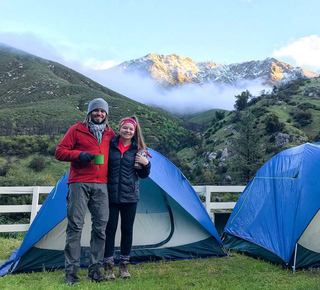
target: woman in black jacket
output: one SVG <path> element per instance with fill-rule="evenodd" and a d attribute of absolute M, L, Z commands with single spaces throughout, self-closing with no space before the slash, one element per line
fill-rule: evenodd
<path fill-rule="evenodd" d="M 108 280 L 115 280 L 114 270 L 114 251 L 115 237 L 118 223 L 119 213 L 121 217 L 121 236 L 120 251 L 119 274 L 121 278 L 126 279 L 131 278 L 128 269 L 131 249 L 132 245 L 133 227 L 137 206 L 139 199 L 139 178 L 147 178 L 150 172 L 151 165 L 147 158 L 147 150 L 143 140 L 141 130 L 137 119 L 135 116 L 122 119 L 119 124 L 119 132 L 121 133 L 110 142 L 108 170 L 108 179 L 109 209 L 110 211 L 108 223 L 106 229 L 106 238 L 104 260 L 105 275 Z"/>

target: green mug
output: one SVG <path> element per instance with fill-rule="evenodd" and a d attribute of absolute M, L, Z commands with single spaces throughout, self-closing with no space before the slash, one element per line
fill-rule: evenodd
<path fill-rule="evenodd" d="M 103 165 L 104 163 L 104 155 L 95 155 L 94 158 L 94 164 L 97 165 Z"/>

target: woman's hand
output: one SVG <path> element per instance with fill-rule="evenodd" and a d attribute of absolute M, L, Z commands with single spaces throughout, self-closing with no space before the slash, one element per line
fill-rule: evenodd
<path fill-rule="evenodd" d="M 141 155 L 138 153 L 136 153 L 135 160 L 135 162 L 139 163 L 145 166 L 146 165 L 149 163 L 148 159 L 146 159 L 148 158 Z"/>

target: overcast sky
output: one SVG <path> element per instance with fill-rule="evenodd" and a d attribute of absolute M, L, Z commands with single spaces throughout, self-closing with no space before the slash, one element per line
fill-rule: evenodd
<path fill-rule="evenodd" d="M 97 70 L 105 69 L 125 61 L 141 57 L 151 53 L 168 55 L 177 54 L 183 57 L 188 57 L 197 62 L 211 60 L 219 64 L 227 64 L 255 60 L 262 60 L 268 57 L 274 57 L 295 66 L 300 66 L 315 71 L 320 72 L 320 0 L 232 0 L 223 1 L 209 0 L 138 0 L 66 0 L 45 1 L 41 0 L 0 0 L 0 43 L 4 43 L 44 58 L 59 62 L 82 73 Z"/>

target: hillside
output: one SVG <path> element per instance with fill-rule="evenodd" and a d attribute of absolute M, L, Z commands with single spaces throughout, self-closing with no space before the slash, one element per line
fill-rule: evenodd
<path fill-rule="evenodd" d="M 207 120 L 206 124 L 210 123 L 208 114 L 211 115 L 211 124 L 202 133 L 198 134 L 193 146 L 181 150 L 178 154 L 183 172 L 194 183 L 239 184 L 245 185 L 260 167 L 270 158 L 282 150 L 308 142 L 320 142 L 320 77 L 307 80 L 296 80 L 284 85 L 274 88 L 272 93 L 261 95 L 257 97 L 247 96 L 246 92 L 236 96 L 236 100 L 245 100 L 245 103 L 238 102 L 234 111 L 226 112 L 224 118 L 218 119 L 214 110 L 202 114 L 197 117 L 201 120 Z M 192 119 L 197 121 L 196 116 Z"/>
<path fill-rule="evenodd" d="M 122 117 L 135 114 L 139 117 L 147 145 L 163 154 L 179 167 L 192 184 L 246 184 L 262 164 L 281 150 L 307 142 L 320 142 L 320 78 L 300 79 L 274 86 L 271 93 L 261 92 L 261 96 L 253 97 L 246 91 L 235 97 L 235 110 L 231 111 L 214 109 L 198 114 L 186 116 L 181 119 L 163 110 L 151 107 L 132 100 L 107 88 L 64 66 L 6 46 L 1 45 L 0 51 L 0 185 L 54 185 L 68 167 L 67 163 L 58 162 L 52 157 L 56 146 L 69 127 L 86 116 L 87 105 L 93 98 L 102 97 L 110 104 L 110 125 L 117 133 L 117 123 Z M 244 156 L 242 151 L 250 152 L 250 159 Z"/>
<path fill-rule="evenodd" d="M 211 125 L 213 120 L 218 119 L 223 119 L 225 115 L 229 113 L 229 111 L 220 109 L 213 109 L 201 113 L 188 116 L 181 118 L 184 119 L 186 121 L 193 123 L 198 124 L 202 126 L 206 127 Z"/>
<path fill-rule="evenodd" d="M 109 103 L 109 121 L 113 129 L 117 132 L 117 124 L 121 118 L 134 114 L 138 116 L 145 134 L 146 141 L 149 146 L 158 149 L 160 144 L 166 144 L 174 149 L 178 147 L 182 138 L 186 133 L 183 121 L 165 111 L 141 104 L 98 84 L 90 79 L 60 64 L 40 58 L 4 45 L 0 45 L 0 136 L 33 135 L 49 135 L 53 136 L 64 134 L 70 126 L 85 119 L 88 102 L 95 98 L 102 97 Z"/>
<path fill-rule="evenodd" d="M 70 163 L 56 161 L 53 156 L 56 146 L 71 125 L 84 120 L 87 112 L 88 103 L 94 98 L 101 97 L 109 103 L 109 122 L 112 129 L 118 134 L 118 123 L 121 118 L 135 114 L 139 119 L 147 145 L 168 157 L 185 146 L 188 141 L 189 132 L 184 121 L 163 110 L 148 106 L 121 95 L 62 65 L 24 52 L 5 45 L 0 45 L 0 186 L 50 185 L 54 185 L 68 168 Z"/>

